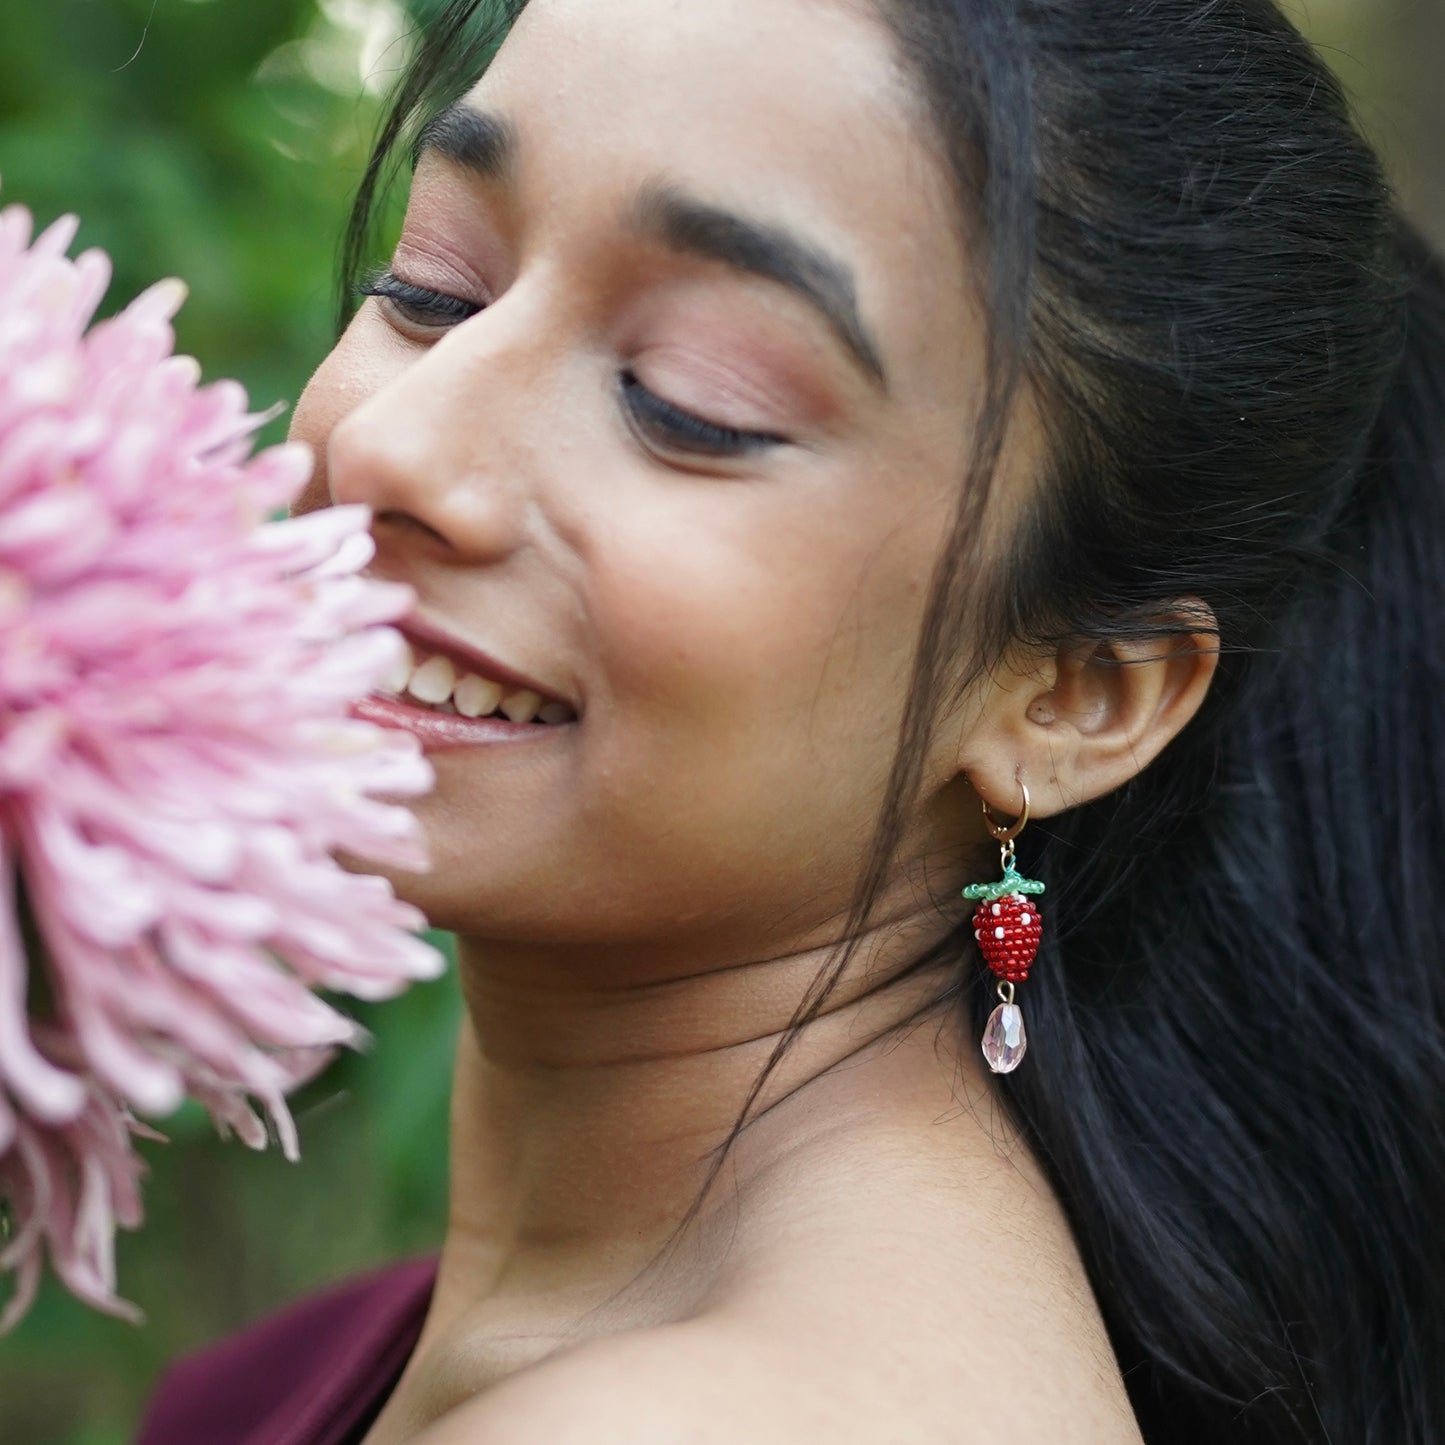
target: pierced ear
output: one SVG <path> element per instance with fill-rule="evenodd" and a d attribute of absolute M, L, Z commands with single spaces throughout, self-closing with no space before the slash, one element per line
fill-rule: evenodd
<path fill-rule="evenodd" d="M 1208 691 L 1217 664 L 1218 644 L 1213 613 L 1201 600 L 1183 599 L 1157 618 L 1161 626 L 1177 626 L 1178 631 L 1151 638 L 1074 643 L 999 682 L 984 705 L 983 717 L 960 762 L 975 788 L 990 805 L 1004 810 L 1016 809 L 1018 774 L 1029 784 L 1035 816 L 1047 816 L 1107 794 L 1143 770 L 1192 719 Z"/>

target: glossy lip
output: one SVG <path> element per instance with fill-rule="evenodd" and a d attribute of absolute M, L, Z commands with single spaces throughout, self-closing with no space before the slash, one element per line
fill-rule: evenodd
<path fill-rule="evenodd" d="M 399 698 L 374 692 L 350 706 L 351 715 L 368 722 L 409 732 L 416 736 L 426 751 L 438 751 L 498 743 L 517 743 L 565 731 L 572 723 L 541 724 L 512 722 L 504 717 L 467 718 L 438 712 L 408 703 Z"/>
<path fill-rule="evenodd" d="M 580 716 L 580 710 L 572 700 L 549 690 L 534 679 L 502 664 L 488 654 L 417 614 L 411 614 L 392 625 L 423 653 L 447 655 L 452 661 L 488 680 L 502 684 L 507 691 L 526 689 L 537 693 L 544 701 L 562 703 Z M 425 713 L 428 718 L 448 717 L 444 714 Z"/>

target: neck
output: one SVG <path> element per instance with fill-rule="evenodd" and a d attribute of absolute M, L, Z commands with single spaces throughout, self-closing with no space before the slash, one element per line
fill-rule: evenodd
<path fill-rule="evenodd" d="M 825 928 L 774 956 L 707 957 L 707 951 L 546 949 L 459 938 L 459 967 L 466 1004 L 453 1079 L 451 1215 L 427 1336 L 465 1330 L 479 1303 L 506 1298 L 562 1315 L 581 1315 L 635 1278 L 673 1237 L 707 1178 L 711 1152 L 724 1140 L 814 980 L 837 951 Z M 814 1108 L 809 1089 L 836 1063 L 860 1058 L 938 996 L 941 972 L 907 967 L 950 926 L 935 910 L 886 917 L 862 937 L 820 1013 L 802 1029 L 748 1112 L 768 1111 L 735 1144 L 721 1198 L 734 1201 L 747 1178 L 815 1131 L 837 1128 L 836 1099 L 825 1109 Z M 694 1252 L 689 1286 L 700 1281 Z M 709 1212 L 697 1216 L 704 1235 Z"/>

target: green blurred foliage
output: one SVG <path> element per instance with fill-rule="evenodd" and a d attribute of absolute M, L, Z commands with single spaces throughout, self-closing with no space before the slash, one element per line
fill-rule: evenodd
<path fill-rule="evenodd" d="M 374 85 L 399 67 L 407 49 L 400 39 L 374 58 L 358 52 L 386 39 L 388 17 L 400 17 L 398 6 L 366 0 L 153 0 L 35 0 L 5 17 L 0 67 L 0 198 L 25 203 L 42 223 L 67 210 L 82 216 L 79 245 L 101 245 L 116 262 L 111 300 L 116 306 L 162 275 L 180 275 L 192 292 L 177 324 L 179 347 L 199 357 L 209 374 L 238 376 L 247 383 L 257 409 L 293 399 L 330 342 L 334 264 L 341 218 L 360 173 L 376 115 L 377 97 L 360 86 L 359 66 L 368 59 Z M 266 433 L 268 441 L 284 433 L 283 419 Z"/>
<path fill-rule="evenodd" d="M 1445 248 L 1445 4 L 1440 0 L 1281 0 L 1282 7 L 1307 34 L 1337 71 L 1355 101 L 1358 117 L 1390 168 L 1405 206 L 1436 244 Z"/>
<path fill-rule="evenodd" d="M 293 400 L 331 342 L 335 261 L 344 214 L 362 169 L 383 86 L 405 62 L 404 13 L 396 0 L 23 0 L 5 8 L 0 34 L 0 202 L 24 202 L 42 224 L 69 210 L 81 215 L 80 245 L 102 245 L 116 262 L 111 309 L 160 276 L 181 275 L 192 290 L 177 326 L 180 348 L 198 356 L 208 377 L 240 377 L 258 409 Z M 383 1005 L 342 1004 L 375 1032 L 365 1055 L 343 1057 L 294 1099 L 304 1154 L 300 1166 L 220 1140 L 201 1111 L 187 1108 L 165 1124 L 171 1144 L 142 1146 L 151 1165 L 145 1229 L 120 1239 L 121 1290 L 148 1313 L 140 1330 L 85 1310 L 51 1282 L 18 1334 L 0 1343 L 0 1440 L 6 1445 L 122 1445 L 142 1404 L 164 1364 L 312 1288 L 373 1263 L 438 1246 L 444 1224 L 448 1066 L 460 1008 L 452 975 Z M 1285 0 L 1293 16 L 1320 40 L 1362 102 L 1362 112 L 1425 223 L 1445 239 L 1444 91 L 1445 9 L 1438 0 Z M 284 435 L 284 415 L 267 426 L 263 441 Z M 439 0 L 412 0 L 414 14 Z"/>

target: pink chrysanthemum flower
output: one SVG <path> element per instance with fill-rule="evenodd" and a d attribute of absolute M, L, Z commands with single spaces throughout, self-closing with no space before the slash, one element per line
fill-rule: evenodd
<path fill-rule="evenodd" d="M 257 418 L 233 381 L 199 387 L 195 361 L 171 354 L 180 283 L 160 282 L 114 318 L 86 330 L 111 275 L 103 252 L 67 257 L 77 224 L 67 217 L 31 243 L 28 211 L 0 210 L 0 1269 L 16 1275 L 0 1333 L 29 1308 L 46 1256 L 73 1293 L 104 1311 L 139 1318 L 115 1293 L 114 1231 L 141 1221 L 136 1135 L 191 1096 L 254 1148 L 268 1142 L 259 1101 L 291 1159 L 298 1147 L 284 1095 L 362 1031 L 312 992 L 314 985 L 377 999 L 442 970 L 442 958 L 414 933 L 425 921 L 380 878 L 342 869 L 332 851 L 412 870 L 427 863 L 415 819 L 403 805 L 380 800 L 425 792 L 433 775 L 411 737 L 351 718 L 348 706 L 381 681 L 402 650 L 391 622 L 411 604 L 410 591 L 358 575 L 372 555 L 367 508 L 341 506 L 287 521 L 267 520 L 299 495 L 311 468 L 306 449 L 284 445 L 250 456 Z"/>

